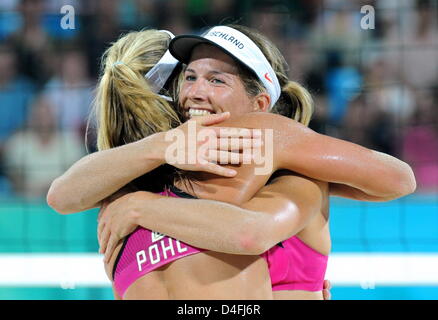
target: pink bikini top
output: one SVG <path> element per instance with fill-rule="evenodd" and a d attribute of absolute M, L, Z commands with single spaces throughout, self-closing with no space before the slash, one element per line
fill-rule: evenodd
<path fill-rule="evenodd" d="M 322 254 L 309 246 L 296 236 L 292 237 L 280 243 L 261 255 L 267 261 L 269 269 L 273 291 L 286 290 L 294 290 L 321 291 L 323 287 L 323 283 L 328 261 L 328 256 Z M 173 186 L 169 188 L 171 192 L 169 195 L 185 198 L 197 198 Z"/>
<path fill-rule="evenodd" d="M 166 264 L 189 255 L 200 253 L 205 250 L 191 246 L 187 244 L 144 228 L 139 227 L 132 233 L 126 237 L 114 265 L 113 272 L 114 285 L 119 295 L 123 297 L 126 290 L 136 279 Z M 286 290 L 295 290 L 318 291 L 322 290 L 323 282 L 327 265 L 328 257 L 309 247 L 295 235 L 275 246 L 260 256 L 267 261 L 269 269 L 273 291 Z M 195 197 L 172 186 L 169 190 L 159 193 L 165 196 L 197 199 Z"/>

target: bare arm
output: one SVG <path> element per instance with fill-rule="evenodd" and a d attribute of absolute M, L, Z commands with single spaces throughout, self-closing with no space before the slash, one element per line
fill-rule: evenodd
<path fill-rule="evenodd" d="M 146 192 L 138 192 L 125 196 L 111 204 L 107 208 L 112 218 L 101 222 L 99 226 L 99 236 L 102 250 L 105 251 L 108 259 L 118 241 L 131 232 L 137 225 L 163 233 L 194 246 L 225 253 L 256 255 L 264 252 L 279 242 L 290 237 L 300 231 L 314 215 L 321 211 L 321 204 L 323 198 L 321 184 L 296 175 L 286 175 L 277 178 L 271 183 L 258 192 L 255 197 L 240 207 L 225 203 L 211 200 L 193 199 L 169 198 Z M 108 217 L 106 212 L 104 216 Z"/>
<path fill-rule="evenodd" d="M 244 126 L 250 128 L 274 129 L 274 153 L 282 168 L 288 169 L 318 180 L 332 183 L 331 194 L 363 201 L 387 201 L 415 192 L 416 184 L 412 170 L 408 164 L 386 154 L 374 151 L 349 142 L 319 134 L 295 121 L 282 116 L 261 112 L 247 114 L 226 124 L 232 126 Z M 87 156 L 76 163 L 63 175 L 53 182 L 47 197 L 48 204 L 60 213 L 73 213 L 97 206 L 99 202 L 137 177 L 152 170 L 164 162 L 163 155 L 154 154 L 158 149 L 151 144 L 152 136 L 135 143 Z"/>
<path fill-rule="evenodd" d="M 280 168 L 287 169 L 318 180 L 332 183 L 331 194 L 363 201 L 388 201 L 414 192 L 416 188 L 416 181 L 411 167 L 406 163 L 392 156 L 366 148 L 350 142 L 320 134 L 291 119 L 278 115 L 258 112 L 248 114 L 236 121 L 236 125 L 245 125 L 249 128 L 274 129 L 273 149 Z"/>
<path fill-rule="evenodd" d="M 88 155 L 79 160 L 62 175 L 53 181 L 50 187 L 47 197 L 48 204 L 54 209 L 60 213 L 64 214 L 82 211 L 100 205 L 100 201 L 109 196 L 130 182 L 143 174 L 152 170 L 163 164 L 163 157 L 158 152 L 161 139 L 160 134 L 152 135 L 139 141 L 115 148 L 106 150 Z"/>
<path fill-rule="evenodd" d="M 333 183 L 331 194 L 365 201 L 389 201 L 414 192 L 416 188 L 416 181 L 412 170 L 408 164 L 396 158 L 386 154 L 365 148 L 349 142 L 315 133 L 311 134 L 306 144 L 302 143 L 293 149 L 300 150 L 295 154 L 292 166 L 284 166 L 288 169 L 296 168 L 296 171 L 313 178 Z M 342 184 L 338 186 L 333 184 Z"/>
<path fill-rule="evenodd" d="M 90 154 L 79 160 L 62 175 L 53 181 L 47 195 L 47 202 L 55 210 L 63 214 L 74 213 L 98 206 L 100 202 L 136 178 L 155 169 L 166 162 L 166 151 L 173 143 L 174 138 L 179 135 L 186 139 L 190 138 L 190 132 L 193 128 L 187 122 L 167 133 L 163 132 L 154 134 L 138 141 L 115 148 Z M 209 139 L 200 141 L 196 140 L 196 150 L 200 150 L 207 145 L 207 149 L 217 152 L 210 156 L 198 154 L 197 163 L 178 163 L 174 165 L 183 170 L 210 172 L 222 176 L 231 177 L 236 174 L 235 170 L 208 161 L 216 160 L 215 156 L 219 157 L 221 152 L 234 152 Z M 222 131 L 218 128 L 207 127 L 221 122 L 230 117 L 228 112 L 200 117 L 195 121 L 195 131 L 199 134 L 212 130 L 217 133 L 217 139 L 221 138 Z M 207 160 L 202 163 L 198 160 Z M 184 148 L 188 148 L 187 142 Z M 242 138 L 252 138 L 248 136 Z"/>

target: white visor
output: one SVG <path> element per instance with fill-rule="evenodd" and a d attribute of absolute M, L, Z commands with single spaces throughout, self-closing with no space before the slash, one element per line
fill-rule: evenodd
<path fill-rule="evenodd" d="M 155 64 L 155 66 L 146 73 L 145 78 L 147 79 L 152 91 L 155 93 L 157 93 L 162 89 L 172 73 L 175 68 L 179 62 L 170 53 L 168 49 L 160 60 Z M 164 30 L 159 30 L 168 34 L 172 40 L 174 36 L 170 31 Z"/>
<path fill-rule="evenodd" d="M 169 50 L 173 56 L 183 63 L 189 64 L 192 51 L 196 45 L 203 43 L 208 43 L 220 48 L 246 66 L 255 73 L 266 89 L 271 98 L 270 109 L 274 106 L 281 94 L 281 87 L 274 71 L 264 55 L 254 42 L 245 35 L 237 30 L 226 26 L 217 26 L 210 29 L 201 36 L 191 35 L 184 35 L 178 36 L 172 39 L 169 45 Z"/>

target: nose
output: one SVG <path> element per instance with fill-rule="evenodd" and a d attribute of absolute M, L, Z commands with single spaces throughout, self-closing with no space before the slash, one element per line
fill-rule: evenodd
<path fill-rule="evenodd" d="M 207 94 L 208 92 L 206 84 L 204 80 L 199 78 L 194 81 L 191 84 L 187 91 L 187 98 L 193 101 L 198 102 L 203 102 L 207 100 Z"/>

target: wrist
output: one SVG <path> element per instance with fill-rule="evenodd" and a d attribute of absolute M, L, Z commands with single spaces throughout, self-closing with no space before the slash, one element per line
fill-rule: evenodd
<path fill-rule="evenodd" d="M 139 226 L 139 222 L 141 214 L 141 209 L 140 204 L 138 200 L 138 193 L 140 192 L 135 192 L 131 194 L 130 193 L 129 200 L 128 210 L 130 221 L 134 224 Z"/>
<path fill-rule="evenodd" d="M 165 132 L 159 132 L 146 137 L 141 140 L 142 146 L 142 150 L 148 160 L 156 161 L 158 165 L 166 164 L 165 157 L 165 153 L 169 143 L 165 141 Z"/>
<path fill-rule="evenodd" d="M 141 225 L 141 220 L 146 213 L 150 215 L 153 213 L 156 206 L 154 200 L 163 197 L 158 194 L 153 193 L 144 191 L 138 191 L 130 194 L 129 205 L 129 209 L 131 221 L 138 225 Z"/>

